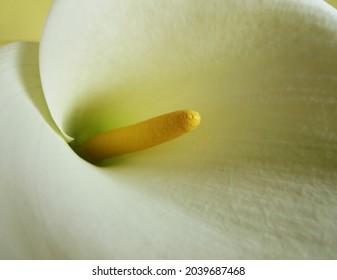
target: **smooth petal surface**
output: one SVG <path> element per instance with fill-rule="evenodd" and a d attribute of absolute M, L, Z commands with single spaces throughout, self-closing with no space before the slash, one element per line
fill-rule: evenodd
<path fill-rule="evenodd" d="M 323 2 L 303 1 L 212 1 L 207 4 L 197 1 L 145 1 L 140 5 L 133 1 L 98 1 L 75 10 L 76 1 L 57 1 L 45 31 L 41 56 L 41 74 L 46 97 L 56 122 L 71 136 L 82 138 L 98 130 L 139 120 L 156 114 L 187 107 L 198 109 L 204 118 L 201 127 L 191 135 L 150 150 L 119 158 L 110 167 L 100 168 L 89 165 L 75 155 L 41 116 L 27 97 L 33 89 L 23 86 L 22 77 L 38 76 L 35 65 L 35 74 L 17 59 L 20 47 L 15 46 L 4 49 L 0 85 L 11 85 L 0 105 L 8 103 L 2 114 L 1 128 L 7 135 L 0 140 L 4 155 L 1 159 L 1 186 L 4 190 L 2 207 L 13 211 L 1 211 L 3 230 L 1 245 L 3 257 L 104 258 L 337 258 L 336 221 L 337 216 L 336 159 L 337 140 L 336 123 L 337 54 L 336 11 Z M 25 46 L 24 50 L 33 49 L 37 54 L 37 46 Z M 15 123 L 21 125 L 21 130 L 15 130 Z M 16 98 L 21 102 L 6 102 Z"/>

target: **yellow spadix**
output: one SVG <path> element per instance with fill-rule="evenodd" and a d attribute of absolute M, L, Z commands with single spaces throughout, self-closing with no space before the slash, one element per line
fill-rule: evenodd
<path fill-rule="evenodd" d="M 201 119 L 198 112 L 190 110 L 183 110 L 169 113 L 152 118 L 130 126 L 119 128 L 93 136 L 83 143 L 81 147 L 81 152 L 82 156 L 90 161 L 97 161 L 106 159 L 128 153 L 134 152 L 152 147 L 174 139 L 192 130 L 198 126 Z"/>

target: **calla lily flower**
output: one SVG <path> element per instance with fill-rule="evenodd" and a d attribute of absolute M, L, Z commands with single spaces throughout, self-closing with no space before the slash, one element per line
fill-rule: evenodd
<path fill-rule="evenodd" d="M 289 0 L 260 1 L 122 0 L 72 1 L 58 0 L 53 3 L 40 43 L 13 43 L 0 48 L 0 126 L 2 133 L 0 140 L 0 257 L 8 259 L 214 259 L 298 259 L 337 258 L 337 11 L 326 2 Z M 195 131 L 170 142 L 145 150 L 114 158 L 99 167 L 80 158 L 70 147 L 69 142 L 79 143 L 97 133 L 135 123 L 165 113 L 186 108 L 198 110 L 202 116 L 202 123 Z"/>

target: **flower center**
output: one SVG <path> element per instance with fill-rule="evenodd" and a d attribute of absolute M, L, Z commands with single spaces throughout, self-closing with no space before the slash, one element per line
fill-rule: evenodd
<path fill-rule="evenodd" d="M 152 147 L 174 139 L 192 130 L 198 126 L 201 119 L 198 112 L 190 110 L 182 110 L 158 116 L 130 126 L 119 128 L 106 132 L 95 135 L 84 142 L 80 147 L 80 155 L 87 160 L 91 162 L 95 162 L 129 153 L 138 151 Z"/>

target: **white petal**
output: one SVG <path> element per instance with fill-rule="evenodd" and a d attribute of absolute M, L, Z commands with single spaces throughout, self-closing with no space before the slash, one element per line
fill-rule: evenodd
<path fill-rule="evenodd" d="M 335 235 L 337 206 L 336 171 L 336 61 L 336 11 L 321 2 L 275 1 L 270 5 L 263 1 L 249 12 L 231 1 L 226 1 L 229 8 L 223 11 L 207 5 L 208 12 L 219 11 L 231 16 L 217 19 L 232 24 L 220 26 L 224 29 L 224 47 L 215 48 L 213 41 L 202 40 L 196 36 L 195 42 L 204 42 L 205 48 L 195 48 L 189 43 L 193 36 L 180 28 L 170 33 L 179 22 L 171 21 L 169 12 L 159 18 L 167 18 L 167 27 L 150 22 L 143 26 L 141 17 L 132 24 L 139 29 L 140 46 L 133 51 L 130 41 L 130 35 L 137 37 L 137 30 L 121 31 L 119 37 L 122 43 L 112 52 L 100 49 L 96 56 L 84 45 L 109 43 L 109 31 L 113 34 L 128 25 L 103 25 L 72 13 L 75 33 L 64 34 L 65 26 L 71 22 L 66 12 L 74 13 L 74 9 L 61 1 L 56 3 L 46 34 L 41 59 L 44 85 L 56 120 L 72 136 L 108 126 L 105 116 L 110 116 L 112 124 L 117 125 L 182 106 L 200 110 L 203 116 L 202 126 L 191 135 L 151 150 L 117 159 L 114 165 L 103 169 L 92 167 L 75 156 L 46 124 L 26 99 L 25 119 L 14 105 L 3 114 L 2 130 L 7 130 L 9 119 L 24 121 L 25 128 L 41 127 L 39 133 L 30 136 L 8 129 L 8 136 L 1 139 L 1 146 L 9 150 L 21 146 L 19 155 L 1 158 L 1 185 L 11 196 L 25 197 L 26 204 L 12 204 L 20 210 L 0 213 L 9 226 L 4 229 L 6 238 L 1 244 L 13 244 L 12 240 L 33 245 L 26 252 L 13 250 L 12 256 L 40 257 L 44 256 L 82 258 L 336 258 L 337 239 Z M 111 113 L 103 106 L 103 113 L 95 115 L 88 121 L 92 128 L 68 123 L 74 109 L 80 116 L 73 119 L 83 121 L 92 108 L 72 108 L 73 101 L 87 89 L 97 91 L 98 103 L 111 89 Z M 109 20 L 111 10 L 107 1 L 97 1 L 92 14 Z M 173 51 L 164 56 L 160 50 L 164 47 L 167 33 L 171 35 Z M 190 18 L 182 15 L 179 21 L 190 20 L 199 23 L 201 18 L 193 15 L 206 6 L 197 5 Z M 168 11 L 181 3 L 191 3 L 169 1 L 163 10 Z M 29 242 L 25 242 L 15 229 L 24 228 Z M 153 26 L 165 33 L 158 37 L 146 26 Z M 23 147 L 12 141 L 14 137 L 26 140 Z M 76 97 L 68 105 L 64 100 L 72 94 Z M 128 15 L 120 10 L 118 19 L 126 19 Z M 15 170 L 20 176 L 8 176 L 9 170 Z M 218 34 L 217 24 L 210 32 L 212 36 Z M 139 8 L 152 12 L 150 4 Z M 1 87 L 10 79 L 5 76 L 1 81 Z M 11 90 L 15 94 L 29 90 Z M 42 154 L 37 154 L 37 140 Z M 36 188 L 34 192 L 27 191 L 26 187 Z M 178 32 L 181 43 L 174 38 Z M 114 69 L 113 75 L 104 71 Z M 86 62 L 91 70 L 84 70 Z M 19 80 L 15 71 L 13 80 Z M 59 21 L 56 28 L 52 21 Z M 7 215 L 15 215 L 11 221 Z M 37 164 L 31 165 L 32 157 Z M 116 83 L 120 86 L 114 93 Z M 214 59 L 206 63 L 205 58 Z M 29 225 L 33 219 L 35 227 Z M 44 212 L 44 219 L 38 217 Z M 57 14 L 62 11 L 64 18 Z"/>
<path fill-rule="evenodd" d="M 0 140 L 1 153 L 0 164 L 0 224 L 0 236 L 1 258 L 224 258 L 336 258 L 336 246 L 336 177 L 322 167 L 306 171 L 291 163 L 278 175 L 276 166 L 271 165 L 269 171 L 251 164 L 250 159 L 240 167 L 236 165 L 211 166 L 201 163 L 172 162 L 176 156 L 164 151 L 162 156 L 154 151 L 147 157 L 145 153 L 126 158 L 109 171 L 94 167 L 77 157 L 51 127 L 38 80 L 37 55 L 38 46 L 33 44 L 23 45 L 19 44 L 0 49 L 0 85 L 3 90 L 0 96 L 1 112 L 0 127 L 6 134 Z M 289 170 L 290 166 L 298 169 Z"/>
<path fill-rule="evenodd" d="M 261 84 L 268 83 L 271 88 L 284 86 L 285 75 L 291 77 L 308 64 L 318 67 L 335 56 L 334 50 L 336 39 L 336 11 L 322 1 L 229 1 L 215 0 L 210 2 L 185 0 L 165 1 L 150 0 L 142 1 L 100 0 L 83 4 L 81 0 L 73 1 L 58 0 L 54 5 L 45 28 L 41 49 L 42 82 L 52 115 L 62 131 L 73 137 L 84 138 L 99 131 L 139 121 L 145 118 L 183 108 L 190 107 L 201 111 L 209 129 L 220 118 L 237 125 L 237 120 L 229 119 L 227 107 L 233 108 L 239 100 L 255 99 L 256 94 L 262 99 L 262 94 L 254 92 L 254 88 L 265 93 L 270 100 L 275 94 L 279 98 L 286 98 L 283 89 L 275 93 L 268 89 L 262 89 Z"/>
<path fill-rule="evenodd" d="M 0 219 L 0 258 L 162 258 L 191 256 L 197 257 L 212 250 L 219 241 L 209 239 L 213 234 L 207 226 L 181 210 L 160 195 L 150 195 L 142 188 L 135 188 L 125 180 L 111 178 L 100 168 L 92 166 L 75 155 L 64 141 L 51 127 L 52 123 L 46 109 L 40 83 L 37 62 L 38 44 L 13 44 L 0 49 L 0 87 L 4 90 L 0 96 L 1 112 L 0 129 L 6 133 L 0 140 L 1 153 L 0 170 L 1 204 Z M 195 244 L 194 234 L 200 244 Z"/>

